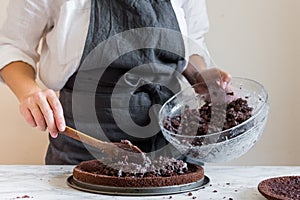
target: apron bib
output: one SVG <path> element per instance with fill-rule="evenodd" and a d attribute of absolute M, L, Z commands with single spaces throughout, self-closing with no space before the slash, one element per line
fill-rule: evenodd
<path fill-rule="evenodd" d="M 147 27 L 156 27 L 169 29 L 180 32 L 180 29 L 173 9 L 170 0 L 91 0 L 91 11 L 89 28 L 83 53 L 79 67 L 81 69 L 83 61 L 98 44 L 117 34 L 128 30 Z M 148 138 L 137 138 L 124 132 L 117 126 L 112 114 L 111 105 L 111 99 L 114 87 L 119 79 L 130 70 L 137 66 L 145 64 L 153 63 L 166 65 L 177 71 L 183 70 L 185 63 L 184 58 L 165 50 L 144 48 L 136 50 L 122 55 L 105 69 L 101 69 L 101 65 L 98 69 L 90 69 L 83 72 L 88 75 L 97 73 L 97 70 L 104 70 L 98 84 L 95 96 L 95 107 L 98 121 L 107 138 L 112 142 L 118 142 L 122 139 L 127 139 L 140 148 L 145 152 L 150 152 L 159 149 L 168 144 L 160 132 Z M 150 120 L 148 113 L 151 106 L 155 104 L 162 104 L 172 96 L 173 92 L 166 87 L 155 83 L 148 83 L 144 84 L 140 87 L 133 83 L 141 81 L 140 79 L 132 81 L 136 91 L 130 95 L 129 110 L 132 120 L 139 126 L 144 126 L 148 124 Z M 81 161 L 95 159 L 82 143 L 60 134 L 56 139 L 49 137 L 50 142 L 47 153 L 46 160 L 46 164 L 77 164 Z M 72 111 L 72 100 L 73 88 L 77 72 L 69 78 L 69 79 L 63 88 L 60 92 L 60 100 L 64 110 L 65 119 L 68 126 L 75 127 L 74 119 Z M 181 50 L 184 56 L 184 43 L 182 37 L 178 41 L 174 41 L 174 48 Z M 165 74 L 161 73 L 160 78 L 172 81 L 170 74 Z M 81 91 L 82 95 L 89 94 L 88 86 L 86 91 Z M 75 81 L 89 82 L 88 78 Z M 129 95 L 121 93 L 117 95 L 122 99 L 122 95 Z M 120 102 L 120 109 L 122 109 L 122 102 Z M 113 51 L 116 49 L 110 49 L 107 51 Z M 129 108 L 124 105 L 124 109 Z"/>

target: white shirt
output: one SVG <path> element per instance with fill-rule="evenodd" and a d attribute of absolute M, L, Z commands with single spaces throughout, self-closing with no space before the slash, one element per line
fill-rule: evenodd
<path fill-rule="evenodd" d="M 64 85 L 68 79 L 78 68 L 84 47 L 90 18 L 90 8 L 91 4 L 90 0 L 10 0 L 8 10 L 8 16 L 0 31 L 0 69 L 12 62 L 17 61 L 22 61 L 28 63 L 37 71 L 37 63 L 39 63 L 38 67 L 39 77 L 44 84 L 49 88 L 56 90 L 60 90 Z M 182 34 L 196 42 L 202 48 L 191 48 L 188 55 L 198 54 L 204 57 L 207 62 L 208 59 L 204 52 L 207 52 L 204 41 L 204 35 L 208 30 L 209 25 L 207 16 L 205 0 L 171 0 L 172 5 L 178 21 Z M 39 54 L 38 48 L 42 38 L 42 49 Z"/>

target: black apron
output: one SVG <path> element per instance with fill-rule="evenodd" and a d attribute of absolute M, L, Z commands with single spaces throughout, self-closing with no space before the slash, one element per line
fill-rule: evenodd
<path fill-rule="evenodd" d="M 93 69 L 83 70 L 87 77 L 80 80 L 76 80 L 78 72 L 71 76 L 63 88 L 60 92 L 60 100 L 63 107 L 66 124 L 76 128 L 74 118 L 72 111 L 72 106 L 79 106 L 84 109 L 84 105 L 72 105 L 72 95 L 75 89 L 74 84 L 75 80 L 86 84 L 81 91 L 82 95 L 89 94 L 89 76 L 99 72 L 96 70 L 103 70 L 99 79 L 95 96 L 95 107 L 98 121 L 106 137 L 90 134 L 94 137 L 104 140 L 107 138 L 112 142 L 118 142 L 122 139 L 128 139 L 134 144 L 140 147 L 143 151 L 148 152 L 154 151 L 163 147 L 168 144 L 160 132 L 150 137 L 144 137 L 138 138 L 124 132 L 115 122 L 111 108 L 111 99 L 113 90 L 118 80 L 130 70 L 138 66 L 151 63 L 165 65 L 181 73 L 185 65 L 185 61 L 183 57 L 165 50 L 152 48 L 144 48 L 135 50 L 122 55 L 108 66 L 105 70 L 101 66 Z M 153 27 L 164 28 L 180 32 L 180 29 L 173 9 L 170 0 L 91 0 L 91 9 L 90 22 L 84 50 L 79 69 L 80 70 L 85 59 L 92 50 L 96 48 L 98 44 L 117 34 L 128 30 L 146 27 Z M 148 124 L 150 119 L 148 113 L 151 106 L 155 104 L 162 104 L 171 97 L 174 93 L 166 87 L 153 82 L 147 82 L 140 85 L 131 85 L 135 88 L 135 92 L 131 94 L 129 105 L 130 116 L 135 123 L 140 126 L 144 126 Z M 90 160 L 95 158 L 85 146 L 80 142 L 74 140 L 63 135 L 59 135 L 56 139 L 49 137 L 50 141 L 46 158 L 46 164 L 77 164 L 82 161 L 86 160 Z M 181 55 L 184 55 L 184 43 L 182 37 L 174 40 L 174 48 L 182 52 Z M 178 84 L 169 73 L 157 74 L 161 78 L 170 80 L 170 84 Z M 81 123 L 91 123 L 83 117 Z M 129 95 L 127 94 L 118 94 L 121 96 L 120 101 L 122 101 L 122 95 Z M 150 34 L 149 37 L 157 37 Z M 115 51 L 115 49 L 109 49 L 109 51 Z M 135 77 L 139 77 L 138 73 Z"/>

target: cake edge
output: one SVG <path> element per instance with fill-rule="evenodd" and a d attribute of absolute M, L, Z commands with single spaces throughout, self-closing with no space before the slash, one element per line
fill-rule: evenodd
<path fill-rule="evenodd" d="M 98 185 L 118 187 L 157 187 L 168 186 L 181 185 L 196 182 L 204 178 L 204 171 L 203 167 L 194 164 L 188 163 L 188 167 L 194 169 L 194 171 L 185 174 L 167 177 L 146 177 L 142 178 L 132 177 L 118 177 L 96 174 L 81 170 L 81 165 L 89 165 L 92 167 L 96 167 L 98 160 L 91 160 L 89 161 L 83 161 L 73 169 L 73 177 L 77 180 L 86 183 Z"/>

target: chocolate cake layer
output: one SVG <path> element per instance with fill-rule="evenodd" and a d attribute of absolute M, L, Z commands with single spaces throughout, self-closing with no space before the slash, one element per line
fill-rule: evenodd
<path fill-rule="evenodd" d="M 300 176 L 284 176 L 282 177 L 278 177 L 267 179 L 259 183 L 258 188 L 259 192 L 268 199 L 271 200 L 293 200 L 300 199 Z"/>
<path fill-rule="evenodd" d="M 110 173 L 109 169 L 114 170 L 108 166 L 97 160 L 92 160 L 90 161 L 84 161 L 74 168 L 73 173 L 73 177 L 79 181 L 87 183 L 106 186 L 121 187 L 156 187 L 178 185 L 190 183 L 198 181 L 204 178 L 204 169 L 200 166 L 192 164 L 187 164 L 186 170 L 182 171 L 182 169 L 175 169 L 176 163 L 173 170 L 169 167 L 172 173 L 163 173 L 159 172 L 159 170 L 144 172 L 142 177 L 137 174 L 127 174 L 127 176 L 120 176 L 120 174 L 115 174 L 112 170 Z"/>

